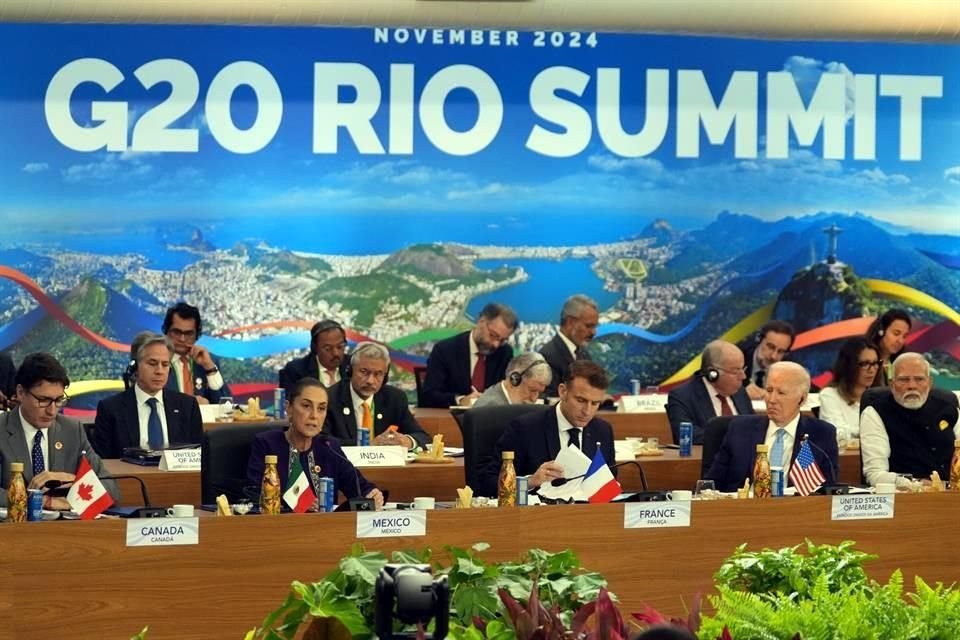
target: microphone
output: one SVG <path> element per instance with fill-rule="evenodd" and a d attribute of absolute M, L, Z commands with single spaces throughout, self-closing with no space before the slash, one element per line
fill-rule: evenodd
<path fill-rule="evenodd" d="M 362 493 L 359 481 L 359 472 L 350 460 L 332 446 L 331 439 L 325 434 L 320 433 L 317 437 L 321 438 L 329 451 L 334 455 L 342 460 L 346 461 L 353 473 L 356 487 L 356 497 L 352 498 L 348 498 L 347 506 L 350 511 L 375 511 L 375 502 L 373 499 L 364 497 Z"/>
<path fill-rule="evenodd" d="M 166 517 L 167 514 L 166 509 L 151 506 L 148 495 L 146 484 L 141 477 L 135 475 L 125 474 L 119 474 L 117 475 L 109 475 L 97 476 L 102 480 L 135 480 L 139 483 L 141 491 L 141 495 L 144 506 L 136 509 L 131 512 L 130 517 L 141 518 L 149 518 Z"/>
<path fill-rule="evenodd" d="M 628 465 L 635 465 L 639 472 L 642 489 L 647 492 L 648 486 L 644 471 L 640 463 L 635 460 L 630 460 L 610 465 L 613 468 L 619 468 Z M 551 486 L 557 487 L 565 485 L 568 482 L 586 477 L 586 473 L 568 478 L 557 478 L 550 481 Z"/>
<path fill-rule="evenodd" d="M 825 483 L 814 492 L 815 495 L 841 495 L 849 493 L 850 485 L 843 483 L 836 482 L 832 483 Z M 804 432 L 802 441 L 807 443 L 812 448 L 822 453 L 829 467 L 832 478 L 836 481 L 839 477 L 837 470 L 832 461 L 829 454 L 821 447 L 809 439 L 809 434 Z"/>

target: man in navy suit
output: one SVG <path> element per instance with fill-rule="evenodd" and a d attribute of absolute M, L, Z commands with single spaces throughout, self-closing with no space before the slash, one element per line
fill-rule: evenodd
<path fill-rule="evenodd" d="M 504 379 L 507 366 L 513 355 L 513 349 L 507 342 L 517 327 L 517 315 L 506 305 L 491 303 L 482 308 L 474 328 L 436 343 L 428 359 L 423 391 L 424 406 L 443 408 L 453 405 L 469 406 L 487 388 Z"/>
<path fill-rule="evenodd" d="M 562 308 L 559 330 L 552 340 L 541 347 L 540 352 L 551 368 L 552 380 L 546 391 L 547 397 L 557 397 L 557 389 L 573 360 L 592 360 L 586 349 L 595 336 L 599 322 L 598 306 L 594 300 L 582 294 L 575 294 L 566 300 Z"/>
<path fill-rule="evenodd" d="M 291 360 L 278 372 L 279 386 L 286 390 L 289 395 L 298 381 L 305 377 L 317 379 L 328 389 L 344 378 L 343 374 L 348 365 L 348 360 L 345 356 L 347 348 L 347 342 L 344 328 L 338 321 L 325 319 L 314 324 L 310 331 L 311 339 L 309 353 L 305 356 Z"/>
<path fill-rule="evenodd" d="M 783 360 L 792 347 L 796 333 L 794 328 L 790 323 L 779 320 L 771 320 L 762 327 L 757 334 L 755 343 L 744 350 L 746 367 L 744 385 L 748 395 L 752 400 L 760 400 L 764 398 L 765 377 L 769 368 L 773 363 Z"/>
<path fill-rule="evenodd" d="M 102 458 L 120 458 L 124 448 L 133 447 L 158 450 L 174 445 L 200 443 L 203 431 L 199 406 L 195 397 L 166 388 L 173 354 L 173 345 L 165 336 L 151 332 L 142 332 L 136 336 L 131 346 L 131 358 L 134 362 L 134 384 L 128 389 L 98 403 L 92 445 Z"/>
<path fill-rule="evenodd" d="M 382 445 L 399 445 L 411 449 L 417 446 L 426 447 L 432 440 L 411 414 L 406 396 L 400 389 L 385 384 L 390 362 L 389 351 L 383 346 L 373 342 L 359 343 L 350 358 L 349 376 L 328 389 L 329 400 L 323 431 L 339 440 L 342 444 L 357 445 L 358 428 L 370 429 L 371 444 Z M 397 425 L 397 433 L 386 431 L 390 425 Z"/>
<path fill-rule="evenodd" d="M 719 491 L 731 492 L 742 486 L 746 478 L 752 478 L 757 444 L 768 445 L 771 467 L 782 467 L 785 479 L 789 479 L 789 470 L 799 452 L 803 439 L 807 439 L 816 462 L 828 484 L 836 482 L 839 461 L 835 427 L 818 419 L 800 416 L 800 408 L 805 402 L 810 385 L 810 375 L 800 364 L 780 361 L 771 365 L 765 380 L 767 416 L 744 416 L 731 421 L 720 449 L 715 456 L 705 479 L 713 479 Z"/>
<path fill-rule="evenodd" d="M 581 449 L 586 456 L 592 459 L 599 445 L 605 459 L 615 475 L 616 469 L 612 467 L 615 459 L 613 430 L 609 423 L 595 416 L 604 399 L 609 379 L 602 367 L 592 361 L 580 360 L 570 364 L 566 382 L 557 386 L 560 400 L 555 407 L 525 414 L 513 420 L 502 435 L 496 446 L 496 455 L 486 463 L 481 471 L 480 495 L 497 495 L 497 483 L 503 451 L 514 451 L 514 467 L 518 476 L 528 476 L 528 486 L 532 490 L 552 480 L 564 477 L 564 468 L 554 461 L 561 449 L 573 445 Z"/>
<path fill-rule="evenodd" d="M 675 443 L 679 443 L 679 425 L 683 422 L 690 422 L 693 426 L 693 444 L 702 444 L 704 428 L 710 419 L 717 416 L 748 415 L 753 414 L 752 404 L 742 385 L 744 378 L 744 354 L 736 345 L 722 340 L 714 340 L 707 345 L 701 356 L 701 368 L 690 380 L 668 392 L 667 413 Z"/>
<path fill-rule="evenodd" d="M 202 332 L 202 321 L 198 308 L 184 302 L 180 302 L 168 309 L 162 325 L 162 331 L 171 341 L 175 352 L 171 362 L 172 375 L 168 376 L 167 387 L 185 394 L 195 396 L 200 404 L 218 404 L 221 397 L 231 396 L 217 365 L 208 349 L 196 343 Z"/>

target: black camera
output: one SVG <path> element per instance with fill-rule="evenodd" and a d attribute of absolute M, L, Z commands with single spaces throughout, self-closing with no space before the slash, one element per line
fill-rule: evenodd
<path fill-rule="evenodd" d="M 450 591 L 446 575 L 434 580 L 429 564 L 388 564 L 381 569 L 375 584 L 375 634 L 382 640 L 417 637 L 415 633 L 393 633 L 394 619 L 405 625 L 427 625 L 431 619 L 435 620 L 434 633 L 426 638 L 442 639 L 446 637 L 449 626 L 449 613 Z"/>

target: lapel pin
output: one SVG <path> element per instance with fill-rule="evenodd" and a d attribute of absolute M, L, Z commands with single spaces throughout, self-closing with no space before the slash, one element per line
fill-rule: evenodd
<path fill-rule="evenodd" d="M 382 420 L 383 419 L 383 415 L 380 413 L 378 413 L 376 417 L 377 417 L 378 420 Z"/>
<path fill-rule="evenodd" d="M 342 410 L 344 415 L 349 416 L 350 414 L 351 413 L 349 408 L 344 406 Z"/>
<path fill-rule="evenodd" d="M 60 449 L 61 451 L 63 447 L 63 443 L 60 441 L 56 441 L 54 444 L 54 448 L 59 451 Z"/>
<path fill-rule="evenodd" d="M 194 386 L 195 384 L 195 389 L 200 390 L 204 389 L 203 388 L 203 381 L 202 379 L 198 377 L 195 381 Z"/>
<path fill-rule="evenodd" d="M 317 474 L 321 473 L 321 466 L 319 465 L 315 465 L 314 468 L 314 472 Z"/>

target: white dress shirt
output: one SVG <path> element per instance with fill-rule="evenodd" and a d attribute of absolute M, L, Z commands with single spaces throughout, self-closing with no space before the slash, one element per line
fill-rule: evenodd
<path fill-rule="evenodd" d="M 782 467 L 784 475 L 784 487 L 786 485 L 791 464 L 794 445 L 800 415 L 799 411 L 795 417 L 783 427 L 786 432 L 783 438 L 783 458 L 779 461 L 770 458 L 770 464 L 771 468 Z M 774 442 L 776 438 L 776 434 L 779 428 L 773 421 L 769 421 L 764 443 L 768 446 L 768 455 L 772 454 Z"/>
<path fill-rule="evenodd" d="M 374 436 L 374 429 L 377 417 L 374 413 L 375 408 L 373 404 L 373 396 L 365 400 L 358 395 L 352 385 L 349 385 L 351 400 L 357 428 L 362 428 L 363 416 L 363 406 L 365 405 L 370 409 L 372 421 L 371 432 L 370 434 L 371 440 Z"/>
<path fill-rule="evenodd" d="M 858 401 L 852 404 L 848 403 L 841 395 L 837 388 L 833 386 L 828 386 L 819 393 L 820 409 L 819 418 L 831 424 L 836 427 L 838 441 L 858 438 L 860 434 L 860 402 Z"/>
<path fill-rule="evenodd" d="M 341 380 L 340 369 L 336 368 L 332 370 L 325 368 L 321 363 L 317 356 L 316 360 L 321 383 L 328 388 Z"/>
<path fill-rule="evenodd" d="M 559 434 L 561 450 L 567 448 L 569 442 L 570 430 L 577 429 L 580 431 L 580 447 L 582 451 L 584 444 L 583 439 L 583 435 L 584 429 L 576 427 L 567 420 L 560 408 L 560 403 L 557 403 L 555 411 L 556 410 Z"/>
<path fill-rule="evenodd" d="M 564 343 L 568 349 L 572 357 L 576 360 L 577 345 L 564 334 L 560 331 L 558 331 L 558 335 Z"/>
<path fill-rule="evenodd" d="M 719 392 L 713 384 L 705 377 L 703 377 L 702 381 L 710 398 L 716 416 L 722 416 L 722 408 L 720 400 L 717 396 L 720 395 Z M 737 408 L 731 396 L 726 396 L 727 402 L 734 416 L 739 415 Z"/>
<path fill-rule="evenodd" d="M 38 431 L 41 433 L 41 446 L 44 463 L 44 470 L 49 470 L 49 454 L 48 450 L 49 446 L 48 429 L 38 429 L 26 420 L 21 410 L 18 409 L 21 423 L 26 441 L 29 459 L 24 463 L 32 469 L 32 457 L 33 443 L 35 436 Z"/>
<path fill-rule="evenodd" d="M 151 408 L 147 403 L 148 398 L 155 397 L 157 400 L 156 407 L 160 420 L 163 436 L 164 447 L 168 446 L 169 442 L 169 438 L 164 407 L 162 389 L 154 396 L 149 395 L 138 385 L 134 385 L 135 395 L 137 402 L 137 406 L 139 422 L 139 446 L 145 449 L 149 449 L 149 432 L 148 425 Z"/>
<path fill-rule="evenodd" d="M 860 447 L 863 471 L 867 481 L 872 487 L 880 483 L 897 483 L 898 474 L 889 470 L 889 460 L 891 453 L 889 437 L 882 419 L 873 406 L 865 408 L 860 417 Z M 953 428 L 955 439 L 960 439 L 960 417 Z M 909 481 L 903 479 L 899 484 L 905 486 L 909 485 Z"/>

